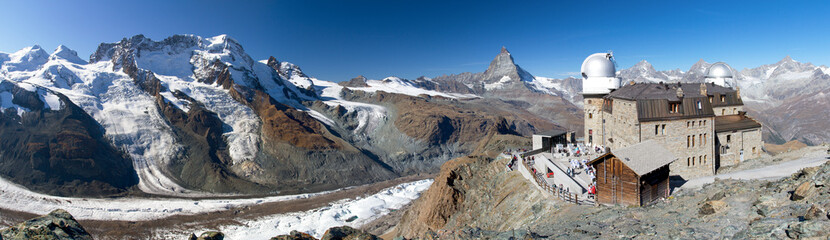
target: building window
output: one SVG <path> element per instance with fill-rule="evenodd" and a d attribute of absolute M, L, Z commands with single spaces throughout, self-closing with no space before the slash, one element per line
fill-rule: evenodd
<path fill-rule="evenodd" d="M 691 158 L 692 166 L 696 165 L 695 164 L 695 157 L 693 157 Z"/>
<path fill-rule="evenodd" d="M 725 115 L 725 109 L 722 109 L 722 115 Z"/>
<path fill-rule="evenodd" d="M 659 124 L 657 125 L 655 125 L 655 135 L 659 135 L 659 126 L 660 128 Z"/>
<path fill-rule="evenodd" d="M 662 130 L 661 134 L 664 135 L 665 135 L 665 130 L 666 126 L 664 123 L 662 126 L 661 132 Z"/>
<path fill-rule="evenodd" d="M 727 102 L 726 101 L 726 99 L 724 95 L 721 95 L 720 97 L 720 101 L 723 103 Z"/>
<path fill-rule="evenodd" d="M 691 125 L 690 121 L 687 121 L 687 128 L 691 126 Z"/>
<path fill-rule="evenodd" d="M 733 108 L 733 112 L 731 113 L 736 114 L 737 114 L 737 109 L 735 108 Z"/>
<path fill-rule="evenodd" d="M 703 157 L 701 156 L 699 157 L 698 158 L 698 164 L 702 164 L 703 162 Z"/>
<path fill-rule="evenodd" d="M 756 147 L 752 147 L 752 154 L 755 154 L 756 152 Z"/>
<path fill-rule="evenodd" d="M 691 166 L 690 158 L 688 156 L 687 159 L 687 166 Z"/>
<path fill-rule="evenodd" d="M 679 113 L 679 108 L 680 104 L 678 103 L 670 103 L 670 113 Z"/>
<path fill-rule="evenodd" d="M 703 164 L 707 164 L 707 155 L 704 155 L 703 158 Z"/>
<path fill-rule="evenodd" d="M 687 148 L 691 147 L 690 146 L 690 136 L 687 135 Z"/>
<path fill-rule="evenodd" d="M 691 126 L 694 127 L 695 125 L 695 121 L 691 121 Z"/>
<path fill-rule="evenodd" d="M 726 138 L 726 142 L 729 143 L 731 142 L 731 135 L 727 135 Z"/>
<path fill-rule="evenodd" d="M 706 126 L 707 125 L 707 121 L 705 120 L 703 120 L 703 125 Z"/>
<path fill-rule="evenodd" d="M 703 134 L 703 144 L 706 144 L 708 141 L 708 133 L 704 133 L 706 134 Z"/>
<path fill-rule="evenodd" d="M 695 147 L 695 139 L 693 135 L 691 137 L 691 147 Z"/>
<path fill-rule="evenodd" d="M 703 145 L 703 134 L 699 134 L 699 141 L 698 141 L 701 145 L 702 147 Z"/>
<path fill-rule="evenodd" d="M 710 103 L 713 103 L 713 96 L 709 96 L 708 99 Z"/>
<path fill-rule="evenodd" d="M 592 104 L 592 100 L 588 99 L 590 100 L 587 100 L 588 105 L 589 104 Z"/>
<path fill-rule="evenodd" d="M 701 101 L 697 101 L 697 106 L 700 111 L 702 109 L 702 105 Z"/>
<path fill-rule="evenodd" d="M 592 119 L 592 113 L 588 113 L 588 118 L 591 119 Z"/>

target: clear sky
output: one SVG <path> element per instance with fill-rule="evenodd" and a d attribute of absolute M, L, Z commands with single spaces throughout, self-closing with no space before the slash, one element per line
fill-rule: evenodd
<path fill-rule="evenodd" d="M 36 43 L 48 50 L 64 44 L 86 59 L 101 42 L 114 42 L 140 33 L 155 40 L 161 40 L 173 34 L 193 34 L 204 36 L 227 34 L 239 41 L 249 55 L 258 60 L 274 56 L 279 60 L 296 63 L 309 75 L 331 81 L 344 81 L 361 74 L 373 79 L 394 76 L 413 78 L 424 75 L 430 77 L 454 73 L 483 71 L 503 45 L 510 50 L 518 64 L 536 76 L 561 77 L 577 74 L 583 59 L 591 53 L 613 50 L 621 68 L 626 68 L 645 58 L 659 70 L 680 68 L 685 71 L 700 58 L 709 62 L 724 61 L 739 69 L 777 62 L 788 54 L 798 61 L 830 66 L 830 3 L 785 1 L 610 1 L 562 1 L 324 1 L 287 1 L 6 1 L 0 4 L 0 52 L 13 52 Z"/>

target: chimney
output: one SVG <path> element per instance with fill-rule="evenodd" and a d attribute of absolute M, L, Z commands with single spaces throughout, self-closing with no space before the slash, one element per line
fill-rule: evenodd
<path fill-rule="evenodd" d="M 708 92 L 707 87 L 705 83 L 701 83 L 700 86 L 700 94 L 703 96 L 707 96 L 708 94 Z"/>
<path fill-rule="evenodd" d="M 736 94 L 738 99 L 741 99 L 740 88 L 739 86 L 736 86 Z"/>
<path fill-rule="evenodd" d="M 678 87 L 676 93 L 678 98 L 683 98 L 684 96 L 684 94 L 682 88 Z"/>

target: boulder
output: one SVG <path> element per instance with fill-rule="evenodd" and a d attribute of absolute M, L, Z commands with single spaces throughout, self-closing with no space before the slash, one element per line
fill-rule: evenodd
<path fill-rule="evenodd" d="M 223 240 L 224 238 L 224 234 L 220 232 L 218 232 L 209 231 L 201 234 L 197 239 L 198 240 Z"/>
<path fill-rule="evenodd" d="M 381 240 L 376 236 L 368 233 L 362 230 L 355 229 L 351 227 L 345 226 L 340 227 L 336 227 L 328 229 L 321 239 L 322 240 Z"/>
<path fill-rule="evenodd" d="M 89 234 L 69 213 L 62 209 L 58 209 L 44 216 L 38 217 L 24 222 L 3 230 L 0 233 L 0 239 L 14 240 L 21 239 L 39 239 L 62 240 L 90 240 L 94 239 Z"/>
<path fill-rule="evenodd" d="M 702 215 L 710 215 L 719 212 L 727 206 L 727 203 L 721 200 L 714 200 L 710 201 L 707 201 L 707 202 L 703 204 L 699 210 L 699 214 Z"/>
<path fill-rule="evenodd" d="M 826 238 L 826 236 L 830 235 L 830 221 L 805 221 L 803 222 L 798 222 L 790 225 L 787 231 L 787 236 L 794 239 L 801 239 L 814 238 L 821 237 Z"/>
<path fill-rule="evenodd" d="M 812 204 L 803 217 L 807 220 L 827 220 L 828 218 L 828 214 L 825 208 L 820 206 L 816 206 L 815 204 Z"/>
<path fill-rule="evenodd" d="M 816 189 L 813 183 L 809 181 L 800 184 L 795 190 L 792 194 L 791 199 L 791 200 L 796 201 L 811 197 L 812 196 L 816 193 Z"/>
<path fill-rule="evenodd" d="M 280 235 L 272 238 L 269 240 L 318 240 L 312 236 L 308 234 L 303 232 L 299 232 L 295 230 L 293 230 L 287 235 Z"/>

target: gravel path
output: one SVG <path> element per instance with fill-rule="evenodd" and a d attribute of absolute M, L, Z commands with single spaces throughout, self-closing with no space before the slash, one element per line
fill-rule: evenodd
<path fill-rule="evenodd" d="M 769 180 L 778 179 L 788 176 L 804 168 L 818 166 L 828 161 L 828 156 L 815 156 L 813 157 L 805 157 L 800 159 L 781 163 L 764 167 L 739 171 L 692 179 L 682 185 L 681 188 L 686 189 L 696 189 L 707 183 L 712 183 L 716 178 L 723 179 L 736 179 L 740 180 L 761 179 L 765 179 Z"/>

